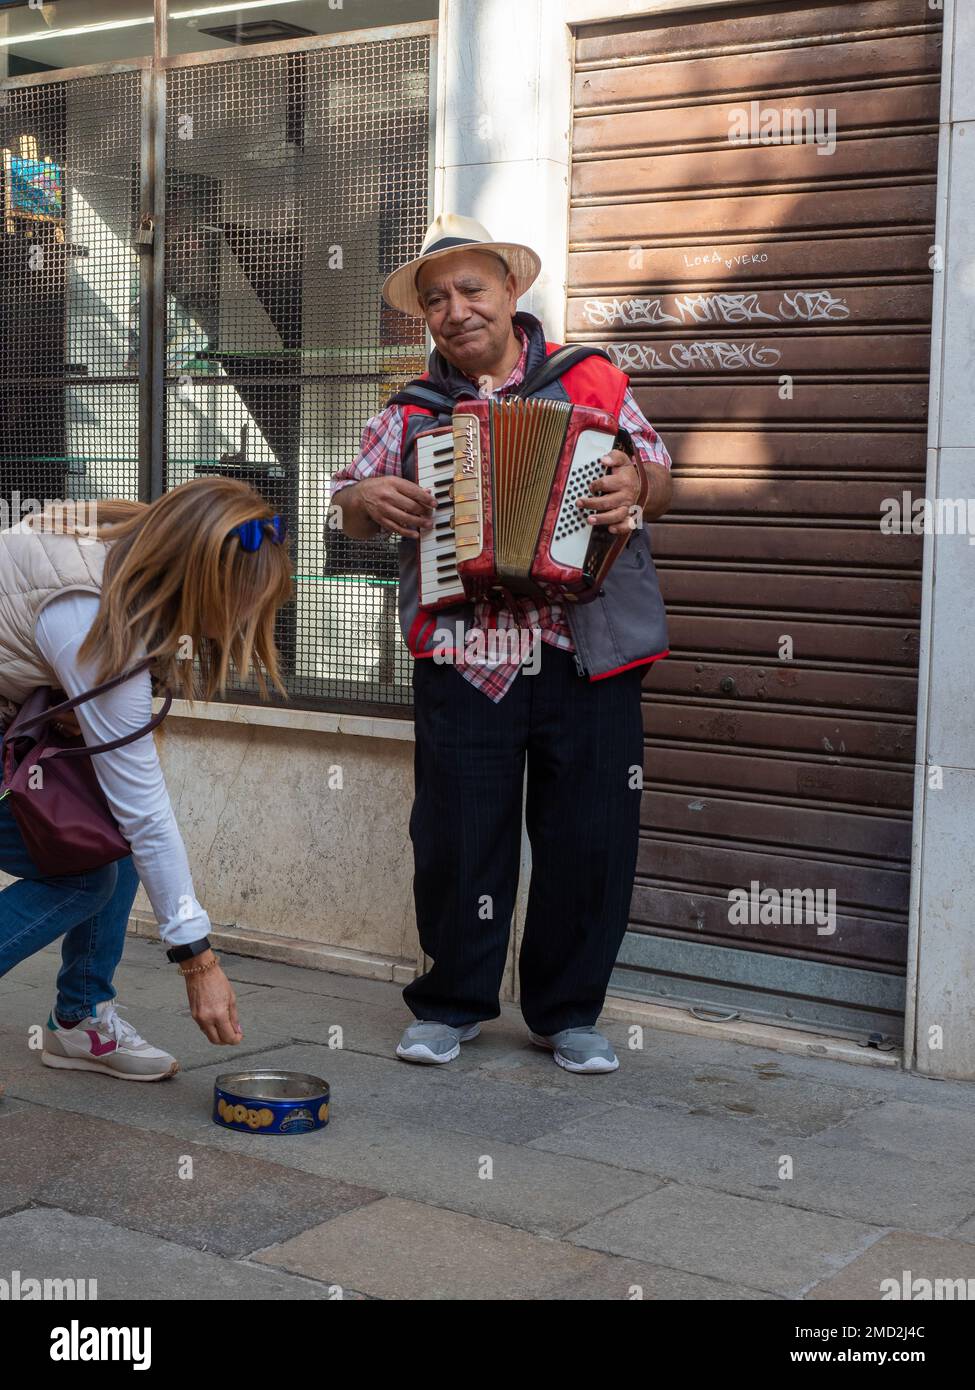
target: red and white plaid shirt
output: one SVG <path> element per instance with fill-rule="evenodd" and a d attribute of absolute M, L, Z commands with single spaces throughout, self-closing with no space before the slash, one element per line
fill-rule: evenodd
<path fill-rule="evenodd" d="M 475 604 L 474 623 L 469 635 L 478 656 L 456 657 L 454 663 L 465 678 L 495 702 L 500 701 L 510 688 L 535 640 L 540 640 L 568 653 L 575 651 L 562 604 L 553 597 L 549 603 L 514 596 L 512 603 L 484 602 Z M 367 478 L 381 476 L 401 476 L 404 407 L 392 404 L 367 421 L 362 434 L 360 453 L 354 462 L 335 473 L 331 486 L 332 499 L 344 487 Z M 619 427 L 628 431 L 641 460 L 671 467 L 668 451 L 627 390 L 619 414 Z M 514 329 L 523 342 L 520 357 L 505 382 L 493 394 L 501 395 L 519 385 L 524 380 L 529 338 L 517 324 Z M 507 631 L 519 629 L 518 637 L 487 638 L 491 630 Z M 492 659 L 492 643 L 502 659 Z M 505 659 L 519 653 L 518 660 Z"/>

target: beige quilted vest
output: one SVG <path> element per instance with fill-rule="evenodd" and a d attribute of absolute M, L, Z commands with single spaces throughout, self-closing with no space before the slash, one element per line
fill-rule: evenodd
<path fill-rule="evenodd" d="M 36 529 L 30 517 L 0 533 L 0 727 L 11 718 L 15 707 L 34 689 L 42 685 L 57 685 L 57 678 L 46 665 L 37 648 L 33 627 L 40 612 L 51 599 L 66 591 L 100 592 L 107 546 L 104 542 Z"/>

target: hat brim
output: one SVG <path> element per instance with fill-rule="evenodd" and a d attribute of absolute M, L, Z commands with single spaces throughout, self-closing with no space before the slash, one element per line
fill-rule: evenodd
<path fill-rule="evenodd" d="M 424 317 L 414 283 L 416 275 L 421 266 L 429 262 L 462 252 L 471 251 L 493 253 L 503 258 L 509 269 L 514 274 L 516 298 L 520 298 L 535 281 L 541 270 L 541 258 L 529 247 L 517 243 L 473 241 L 420 255 L 391 273 L 382 286 L 382 298 L 392 307 L 412 316 Z"/>

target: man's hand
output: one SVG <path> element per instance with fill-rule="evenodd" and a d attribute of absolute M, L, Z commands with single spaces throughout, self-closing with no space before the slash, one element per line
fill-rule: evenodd
<path fill-rule="evenodd" d="M 185 975 L 187 995 L 192 1017 L 211 1043 L 230 1045 L 239 1043 L 244 1038 L 238 1019 L 235 993 L 218 963 L 206 971 Z M 193 966 L 202 965 L 213 958 L 213 951 L 206 951 L 186 962 L 187 971 Z"/>
<path fill-rule="evenodd" d="M 586 517 L 589 524 L 607 526 L 612 534 L 625 534 L 635 529 L 638 524 L 634 509 L 638 505 L 641 489 L 641 480 L 638 469 L 622 450 L 614 449 L 600 459 L 602 466 L 612 471 L 592 482 L 590 495 L 578 500 L 575 506 L 591 514 Z"/>
<path fill-rule="evenodd" d="M 433 525 L 434 499 L 432 494 L 400 476 L 385 476 L 365 479 L 355 485 L 356 501 L 362 511 L 376 527 L 399 535 L 417 539 L 422 531 L 429 530 Z M 352 492 L 351 488 L 343 491 Z"/>

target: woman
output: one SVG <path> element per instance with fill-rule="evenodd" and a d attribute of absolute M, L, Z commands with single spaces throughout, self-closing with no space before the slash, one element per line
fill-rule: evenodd
<path fill-rule="evenodd" d="M 273 635 L 276 611 L 292 594 L 291 568 L 282 523 L 254 490 L 235 480 L 216 477 L 190 481 L 151 504 L 116 501 L 97 504 L 97 526 L 82 528 L 54 510 L 0 532 L 0 729 L 33 688 L 50 684 L 76 696 L 150 658 L 152 667 L 76 708 L 77 722 L 86 744 L 110 741 L 144 726 L 152 717 L 152 674 L 176 696 L 194 699 L 196 657 L 204 699 L 223 692 L 231 664 L 243 678 L 253 669 L 263 696 L 271 683 L 284 694 Z M 43 1062 L 53 1067 L 101 1071 L 127 1080 L 154 1081 L 178 1071 L 176 1059 L 145 1041 L 115 1010 L 112 977 L 122 954 L 129 915 L 140 878 L 154 910 L 169 957 L 184 976 L 192 1016 L 212 1043 L 233 1044 L 242 1040 L 234 993 L 208 945 L 208 915 L 199 905 L 151 734 L 122 748 L 92 757 L 98 780 L 133 855 L 83 876 L 42 877 L 31 860 L 8 804 L 0 799 L 0 870 L 18 880 L 0 892 L 0 976 L 59 936 L 63 938 L 56 1001 L 44 1032 Z"/>

